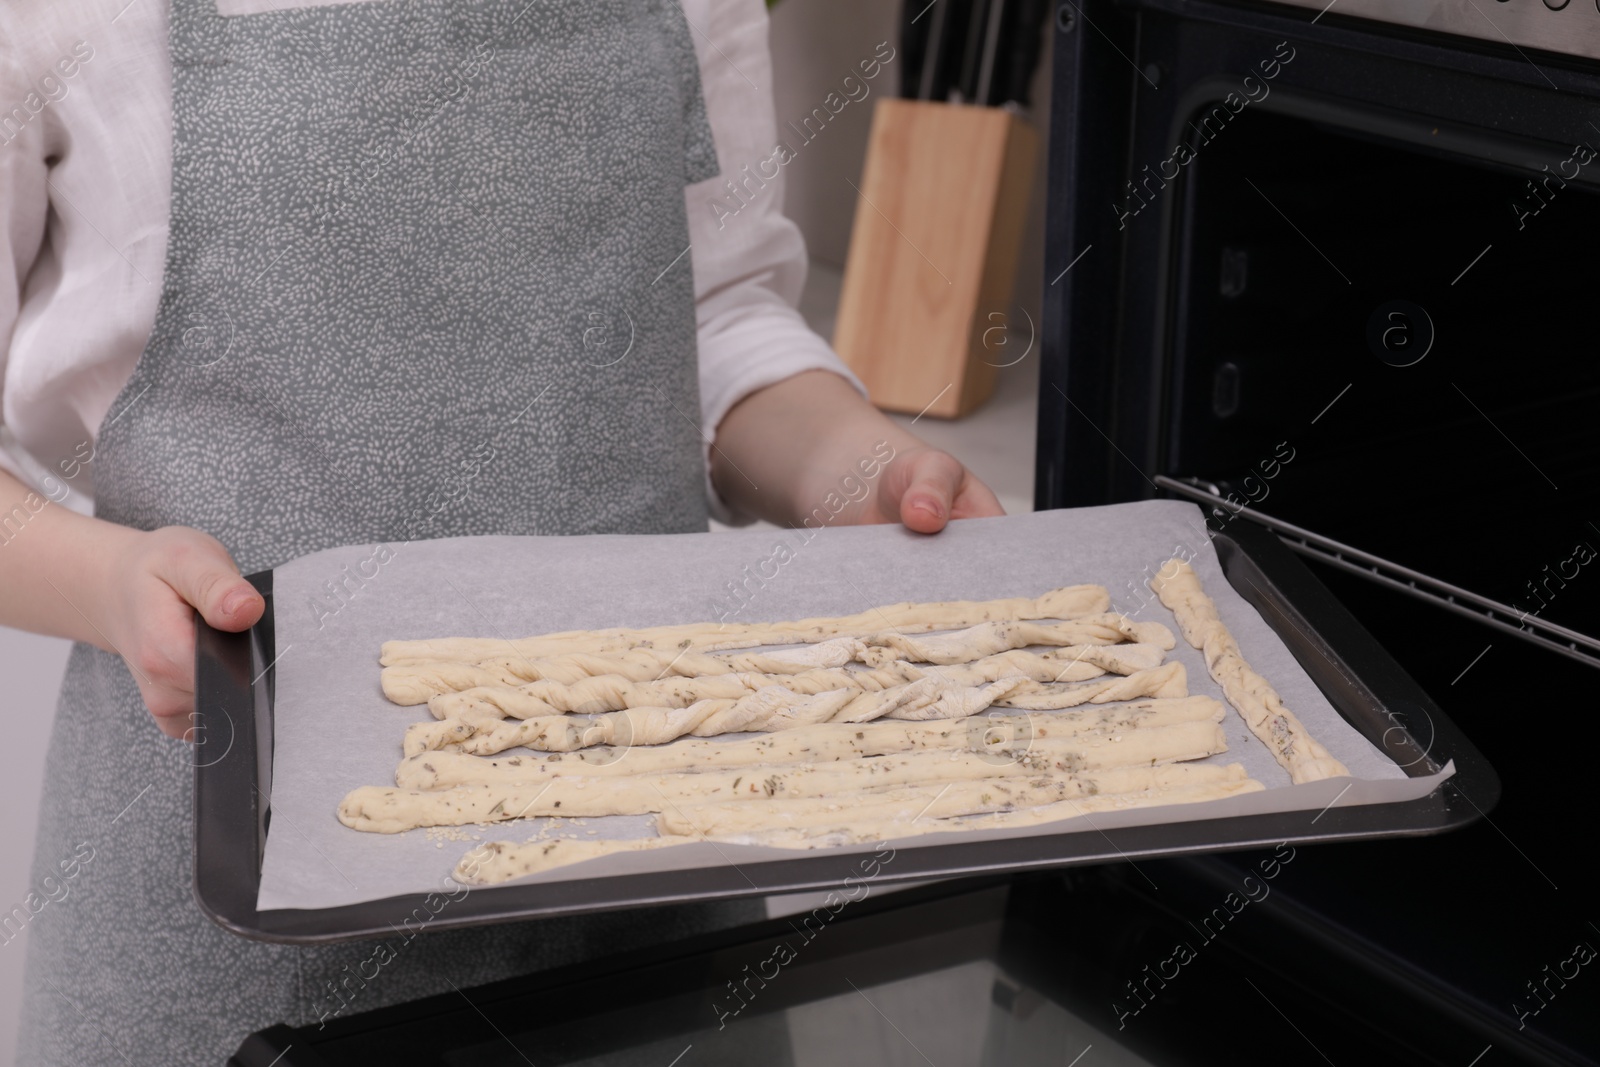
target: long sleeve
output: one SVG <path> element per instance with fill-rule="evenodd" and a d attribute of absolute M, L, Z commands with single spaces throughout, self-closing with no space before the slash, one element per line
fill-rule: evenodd
<path fill-rule="evenodd" d="M 724 415 L 744 396 L 806 370 L 823 369 L 842 375 L 865 395 L 865 389 L 823 339 L 808 328 L 797 309 L 807 270 L 805 243 L 796 225 L 783 214 L 784 168 L 795 150 L 779 138 L 775 116 L 767 14 L 760 0 L 682 0 L 693 33 L 722 175 L 686 188 L 696 295 L 703 426 L 708 443 Z M 714 517 L 723 522 L 748 523 L 750 517 L 731 513 L 709 483 L 706 488 Z"/>
<path fill-rule="evenodd" d="M 8 354 L 22 308 L 23 286 L 41 247 L 48 215 L 48 186 L 43 143 L 45 135 L 40 116 L 51 101 L 23 73 L 4 16 L 0 14 L 0 101 L 16 102 L 0 116 L 0 467 L 29 483 L 38 484 L 38 472 L 26 469 L 28 465 L 8 439 L 6 412 L 9 398 L 5 388 Z"/>
<path fill-rule="evenodd" d="M 0 118 L 0 462 L 53 500 L 85 513 L 92 508 L 95 435 L 133 371 L 155 319 L 165 251 L 170 173 L 170 70 L 166 40 L 166 3 L 135 3 L 118 12 L 95 0 L 9 0 L 0 6 L 0 75 L 9 109 Z"/>

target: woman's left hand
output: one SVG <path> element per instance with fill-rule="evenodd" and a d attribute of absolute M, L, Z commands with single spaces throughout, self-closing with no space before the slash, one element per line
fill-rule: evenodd
<path fill-rule="evenodd" d="M 901 523 L 915 532 L 932 534 L 941 531 L 950 520 L 1005 515 L 1004 510 L 993 492 L 949 453 L 924 445 L 919 445 L 897 453 L 877 480 L 874 493 L 853 516 L 848 510 L 841 518 L 861 523 Z"/>
<path fill-rule="evenodd" d="M 787 527 L 820 524 L 844 525 L 898 522 L 919 533 L 938 533 L 953 519 L 1004 515 L 996 495 L 951 454 L 931 447 L 872 406 L 841 376 L 827 371 L 811 369 L 750 394 L 725 415 L 718 428 L 711 455 L 713 484 L 734 509 Z"/>

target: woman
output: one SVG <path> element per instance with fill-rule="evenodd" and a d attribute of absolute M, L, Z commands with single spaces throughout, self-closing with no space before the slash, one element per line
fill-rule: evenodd
<path fill-rule="evenodd" d="M 361 947 L 306 949 L 250 943 L 209 924 L 191 900 L 192 784 L 181 739 L 192 715 L 193 611 L 229 631 L 251 626 L 264 604 L 240 575 L 333 545 L 462 535 L 702 531 L 708 511 L 796 526 L 882 441 L 896 454 L 869 494 L 833 522 L 897 522 L 931 534 L 952 518 L 1000 513 L 994 496 L 950 456 L 928 448 L 867 405 L 855 380 L 793 311 L 805 270 L 799 233 L 780 215 L 781 175 L 746 189 L 731 219 L 722 176 L 775 154 L 764 10 L 758 0 L 595 0 L 114 0 L 25 0 L 0 7 L 1 100 L 18 100 L 0 131 L 0 623 L 75 639 L 49 751 L 34 879 L 73 877 L 72 894 L 31 921 L 21 1063 L 220 1063 L 249 1031 L 279 1021 L 305 1025 Z M 364 991 L 358 1011 L 751 918 L 750 907 L 689 906 L 594 919 L 520 924 L 423 938 Z"/>

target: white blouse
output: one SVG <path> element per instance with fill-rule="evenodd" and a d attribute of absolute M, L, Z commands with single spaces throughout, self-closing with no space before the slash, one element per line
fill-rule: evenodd
<path fill-rule="evenodd" d="M 87 514 L 93 507 L 93 436 L 132 373 L 155 321 L 168 233 L 171 145 L 167 0 L 3 0 L 0 4 L 0 465 L 54 500 Z M 782 171 L 730 212 L 727 179 L 721 176 L 686 188 L 697 312 L 702 433 L 708 444 L 723 415 L 745 395 L 807 369 L 830 369 L 866 392 L 824 340 L 808 329 L 796 309 L 807 269 L 803 237 L 782 211 Z M 772 156 L 777 139 L 764 0 L 680 0 L 693 35 L 721 171 L 729 177 Z M 218 0 L 224 15 L 349 0 Z M 707 493 L 715 518 L 738 522 L 710 487 L 708 462 Z"/>

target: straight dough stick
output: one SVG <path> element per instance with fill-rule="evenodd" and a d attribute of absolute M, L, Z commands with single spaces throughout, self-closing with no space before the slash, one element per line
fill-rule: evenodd
<path fill-rule="evenodd" d="M 1017 746 L 1014 759 L 997 758 L 992 752 L 963 749 L 921 749 L 871 757 L 847 758 L 824 762 L 764 763 L 690 771 L 634 774 L 625 778 L 584 774 L 584 766 L 533 757 L 512 757 L 493 760 L 458 753 L 438 752 L 421 759 L 404 759 L 396 769 L 395 784 L 404 791 L 434 791 L 466 785 L 527 786 L 558 780 L 599 788 L 598 781 L 631 784 L 650 782 L 673 798 L 692 802 L 764 795 L 827 796 L 836 792 L 937 780 L 1026 776 L 1045 772 L 1080 770 L 1082 762 L 1073 760 L 1083 745 L 1119 735 L 1121 727 L 1100 731 L 1086 741 L 1085 736 L 1041 738 Z M 1184 753 L 1215 744 L 1215 733 L 1201 728 L 1188 737 L 1172 739 L 1167 750 Z M 1170 726 L 1196 722 L 1214 726 L 1212 717 L 1169 722 Z"/>
<path fill-rule="evenodd" d="M 501 765 L 493 777 L 455 783 L 458 768 L 444 764 L 445 775 L 418 774 L 400 788 L 362 787 L 348 794 L 340 811 L 362 824 L 353 828 L 382 832 L 410 829 L 409 806 L 416 798 L 468 796 L 473 791 L 499 802 L 509 795 L 518 799 L 507 804 L 514 816 L 530 796 L 535 800 L 522 817 L 561 815 L 589 817 L 654 813 L 666 808 L 724 804 L 751 805 L 766 811 L 769 800 L 809 800 L 836 812 L 840 806 L 886 802 L 916 796 L 924 806 L 944 786 L 999 783 L 1064 779 L 1080 780 L 1084 793 L 1134 791 L 1165 780 L 1155 773 L 1176 767 L 1175 774 L 1209 775 L 1222 769 L 1211 765 L 1173 763 L 1159 767 L 1121 765 L 1085 772 L 1069 757 L 1029 759 L 1026 763 L 1002 763 L 980 753 L 925 751 L 823 764 L 759 764 L 735 770 L 639 775 L 623 778 L 573 776 L 541 779 L 518 774 L 519 768 Z M 1167 750 L 1182 753 L 1181 739 Z"/>
<path fill-rule="evenodd" d="M 1030 687 L 1021 687 L 994 703 L 998 706 L 1029 710 L 1057 710 L 1085 703 L 1108 703 L 1141 698 L 1174 698 L 1188 695 L 1186 667 L 1180 662 L 1176 661 L 1151 669 L 1137 672 L 1127 677 L 1111 677 L 1089 682 L 1060 686 L 1035 684 Z"/>
<path fill-rule="evenodd" d="M 854 658 L 855 639 L 833 639 L 799 648 L 717 655 L 668 649 L 642 648 L 606 654 L 573 653 L 536 659 L 512 656 L 489 659 L 476 664 L 447 661 L 427 661 L 387 667 L 382 670 L 382 686 L 386 697 L 399 705 L 425 704 L 434 695 L 483 686 L 519 686 L 528 682 L 544 680 L 571 684 L 595 675 L 616 674 L 634 681 L 653 681 L 673 674 L 690 677 L 743 672 L 790 674 L 817 669 L 842 667 Z"/>
<path fill-rule="evenodd" d="M 800 830 L 778 830 L 727 838 L 730 843 L 801 849 L 884 840 L 926 833 L 955 832 L 965 830 L 999 829 L 1053 822 L 1104 811 L 1214 800 L 1264 789 L 1260 783 L 1247 778 L 1136 793 L 1106 794 L 1064 801 L 1044 807 L 957 820 L 914 819 L 909 823 L 886 823 L 880 826 L 822 834 Z M 461 884 L 476 886 L 490 885 L 617 852 L 682 845 L 709 839 L 699 836 L 662 836 L 651 838 L 603 841 L 552 840 L 525 843 L 489 842 L 474 848 L 457 866 L 452 877 Z"/>
<path fill-rule="evenodd" d="M 664 804 L 656 823 L 662 834 L 725 837 L 774 829 L 815 828 L 835 829 L 843 819 L 851 826 L 955 817 L 1040 807 L 1067 799 L 1105 794 L 1122 794 L 1246 780 L 1243 765 L 1179 764 L 1154 767 L 1121 767 L 1083 774 L 1014 776 L 975 781 L 954 779 L 925 781 L 917 785 L 843 796 L 789 797 Z"/>
<path fill-rule="evenodd" d="M 783 644 L 811 644 L 841 636 L 877 632 L 885 628 L 902 632 L 925 632 L 961 628 L 996 619 L 1072 619 L 1108 611 L 1110 596 L 1102 586 L 1081 585 L 1056 589 L 1035 598 L 1024 597 L 984 601 L 906 602 L 880 607 L 849 616 L 815 618 L 790 622 L 736 624 L 695 623 L 647 628 L 566 631 L 512 641 L 472 638 L 385 642 L 380 662 L 385 666 L 441 660 L 472 663 L 509 654 L 529 658 L 581 652 L 608 653 L 641 648 L 711 651 Z"/>
<path fill-rule="evenodd" d="M 1172 610 L 1186 639 L 1197 649 L 1201 649 L 1211 674 L 1257 738 L 1268 747 L 1296 784 L 1349 775 L 1348 769 L 1311 736 L 1299 719 L 1284 706 L 1278 692 L 1244 660 L 1234 638 L 1219 618 L 1213 601 L 1204 593 L 1198 578 L 1186 561 L 1175 558 L 1167 562 L 1150 583 L 1163 604 Z"/>
<path fill-rule="evenodd" d="M 349 792 L 339 806 L 339 819 L 348 827 L 369 832 L 392 833 L 425 826 L 454 825 L 556 815 L 590 817 L 655 812 L 670 799 L 651 776 L 615 777 L 594 784 L 581 777 L 558 777 L 542 782 L 530 775 L 533 780 L 502 785 L 482 783 L 437 790 L 420 790 L 367 786 Z M 1201 721 L 1114 733 L 1102 732 L 1054 742 L 1033 741 L 1026 754 L 1074 772 L 1124 766 L 1148 766 L 1200 757 L 1225 750 L 1226 740 L 1219 724 Z M 858 790 L 874 781 L 875 765 L 861 765 L 852 771 L 846 762 L 829 768 L 842 771 L 846 780 L 856 779 Z M 688 787 L 694 794 L 704 789 L 733 788 L 726 775 L 701 774 Z M 759 773 L 748 766 L 743 773 Z"/>
<path fill-rule="evenodd" d="M 905 683 L 921 676 L 925 671 L 905 662 L 880 669 L 859 670 L 825 669 L 786 675 L 739 672 L 697 677 L 672 677 L 639 683 L 618 675 L 598 675 L 570 684 L 541 680 L 514 687 L 482 687 L 437 695 L 428 700 L 429 711 L 438 719 L 457 718 L 480 721 L 510 717 L 519 718 L 569 713 L 594 714 L 636 706 L 687 706 L 697 700 L 719 698 L 736 699 L 771 685 L 809 696 L 841 688 L 876 690 Z"/>
<path fill-rule="evenodd" d="M 1101 812 L 1209 801 L 1265 790 L 1261 782 L 1249 778 L 1124 794 L 1106 794 L 1066 800 L 1035 808 L 946 820 L 926 819 L 865 825 L 842 821 L 830 830 L 811 828 L 769 830 L 714 838 L 728 843 L 787 848 L 816 848 L 875 842 L 930 833 L 1005 829 L 1051 823 Z"/>

